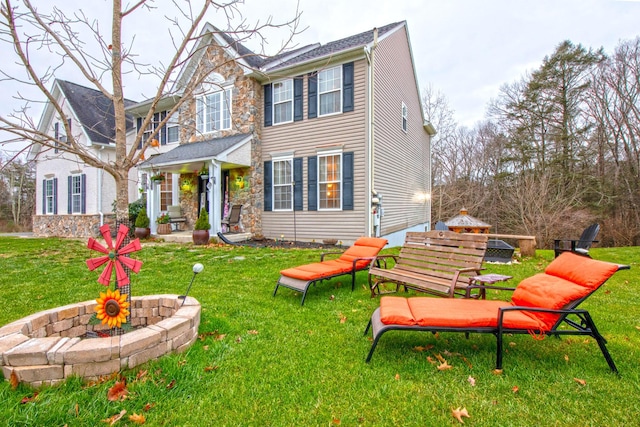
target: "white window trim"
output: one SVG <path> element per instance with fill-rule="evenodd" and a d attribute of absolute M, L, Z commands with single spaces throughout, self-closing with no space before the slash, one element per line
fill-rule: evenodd
<path fill-rule="evenodd" d="M 402 130 L 406 133 L 408 133 L 408 109 L 405 103 L 403 102 L 402 101 L 401 112 L 401 124 Z"/>
<path fill-rule="evenodd" d="M 293 122 L 294 108 L 294 83 L 293 79 L 289 79 L 285 80 L 274 82 L 273 86 L 272 95 L 272 123 L 274 126 Z M 288 100 L 282 101 L 276 103 L 275 98 L 275 85 L 280 83 L 284 83 L 289 82 L 291 86 L 291 96 Z M 288 102 L 291 106 L 291 113 L 289 119 L 281 122 L 276 122 L 276 105 L 284 104 Z"/>
<path fill-rule="evenodd" d="M 317 207 L 318 211 L 343 211 L 343 195 L 344 187 L 343 180 L 344 174 L 343 167 L 343 150 L 339 149 L 339 150 L 334 149 L 332 150 L 325 150 L 317 152 L 317 199 Z M 321 184 L 334 181 L 321 181 L 320 178 L 321 169 L 320 164 L 320 157 L 326 157 L 334 156 L 339 155 L 340 177 L 339 181 L 340 187 L 339 208 L 321 208 L 321 201 L 320 192 Z"/>
<path fill-rule="evenodd" d="M 293 211 L 294 199 L 294 192 L 293 183 L 294 185 L 293 155 L 286 155 L 288 156 L 272 157 L 272 175 L 271 179 L 272 187 L 272 211 L 287 212 Z M 291 166 L 291 182 L 288 184 L 281 184 L 277 186 L 279 187 L 290 186 L 291 190 L 291 194 L 290 201 L 291 208 L 285 209 L 280 208 L 276 208 L 276 195 L 275 188 L 276 190 L 275 175 L 275 162 L 282 162 L 287 160 Z"/>
<path fill-rule="evenodd" d="M 54 178 L 45 178 L 45 215 L 53 215 L 55 207 L 55 197 Z M 49 183 L 51 186 L 51 192 L 50 195 L 47 191 L 49 187 Z M 51 201 L 51 203 L 48 202 Z"/>
<path fill-rule="evenodd" d="M 333 67 L 319 71 L 318 73 L 317 86 L 317 113 L 318 117 L 324 117 L 338 114 L 342 114 L 343 106 L 343 91 L 344 83 L 343 68 L 340 64 L 339 66 Z M 338 89 L 329 91 L 321 92 L 320 87 L 320 74 L 334 69 L 338 69 L 340 76 L 340 84 Z M 323 94 L 326 94 L 335 92 L 339 92 L 339 96 L 340 106 L 337 111 L 331 113 L 321 114 L 321 99 Z"/>
<path fill-rule="evenodd" d="M 216 90 L 208 91 L 196 97 L 196 128 L 199 133 L 204 134 L 209 134 L 221 131 L 230 130 L 232 127 L 233 116 L 232 105 L 233 92 L 232 90 L 233 86 L 227 86 L 225 87 L 216 87 Z M 212 129 L 208 130 L 205 128 L 207 124 L 206 118 L 207 98 L 208 97 L 215 94 L 221 94 L 222 98 L 221 100 L 220 121 L 221 126 L 220 129 Z M 227 106 L 229 117 L 229 123 L 228 127 L 225 127 L 224 120 L 224 110 Z M 201 103 L 203 107 L 202 117 L 203 123 L 200 123 L 200 114 L 198 114 L 198 104 Z"/>
<path fill-rule="evenodd" d="M 71 193 L 67 196 L 71 198 L 71 214 L 82 214 L 82 178 L 80 174 L 71 174 Z M 77 180 L 79 190 L 78 194 L 73 191 L 76 187 L 76 180 Z M 78 203 L 77 210 L 74 197 L 78 197 Z"/>

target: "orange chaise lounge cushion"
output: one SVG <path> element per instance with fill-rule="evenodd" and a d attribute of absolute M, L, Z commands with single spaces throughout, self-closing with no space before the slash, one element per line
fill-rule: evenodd
<path fill-rule="evenodd" d="M 361 237 L 337 259 L 307 264 L 283 270 L 280 273 L 281 275 L 307 281 L 315 280 L 351 272 L 353 267 L 353 260 L 357 258 L 371 257 L 375 257 L 379 252 L 387 243 L 387 239 Z M 356 261 L 356 269 L 364 269 L 371 261 L 371 259 Z"/>
<path fill-rule="evenodd" d="M 570 303 L 585 297 L 596 289 L 618 270 L 618 265 L 604 262 L 565 252 L 548 265 L 544 273 L 537 274 L 520 282 L 512 297 L 512 302 L 464 299 L 440 299 L 425 297 L 381 297 L 380 316 L 382 324 L 393 324 L 407 326 L 464 328 L 486 327 L 490 328 L 497 327 L 499 309 L 503 307 L 518 306 L 557 309 L 565 308 Z M 521 311 L 507 311 L 503 320 L 503 327 L 513 329 L 540 330 L 550 330 L 559 318 L 558 314 Z"/>

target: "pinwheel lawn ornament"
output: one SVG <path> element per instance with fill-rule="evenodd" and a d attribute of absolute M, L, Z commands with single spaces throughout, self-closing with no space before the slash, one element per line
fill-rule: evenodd
<path fill-rule="evenodd" d="M 121 248 L 120 247 L 126 238 L 129 228 L 121 224 L 118 230 L 114 247 L 109 226 L 106 224 L 99 228 L 107 246 L 107 248 L 93 238 L 89 238 L 87 246 L 90 250 L 95 250 L 107 255 L 101 257 L 88 259 L 86 262 L 90 272 L 103 264 L 108 263 L 97 281 L 105 286 L 109 286 L 112 276 L 113 269 L 115 265 L 117 288 L 130 284 L 129 278 L 122 265 L 128 267 L 132 272 L 139 273 L 143 262 L 123 256 L 142 249 L 138 238 Z"/>

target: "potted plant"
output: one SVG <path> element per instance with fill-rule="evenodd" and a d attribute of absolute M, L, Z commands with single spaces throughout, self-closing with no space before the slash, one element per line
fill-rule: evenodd
<path fill-rule="evenodd" d="M 140 239 L 144 239 L 148 238 L 150 234 L 150 230 L 149 226 L 150 224 L 150 220 L 146 212 L 146 208 L 142 207 L 138 213 L 135 222 L 135 228 L 134 235 Z"/>
<path fill-rule="evenodd" d="M 210 236 L 209 233 L 210 226 L 209 221 L 208 214 L 205 208 L 202 208 L 200 212 L 199 216 L 194 226 L 194 230 L 192 234 L 193 241 L 195 245 L 199 245 L 208 244 Z"/>
<path fill-rule="evenodd" d="M 170 234 L 171 232 L 170 218 L 168 214 L 167 213 L 163 213 L 156 219 L 156 223 L 158 224 L 157 230 L 157 234 Z"/>

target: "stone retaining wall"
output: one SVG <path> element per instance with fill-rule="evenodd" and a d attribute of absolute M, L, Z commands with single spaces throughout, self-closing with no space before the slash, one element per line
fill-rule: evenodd
<path fill-rule="evenodd" d="M 168 353 L 182 352 L 193 344 L 197 338 L 201 309 L 199 302 L 188 296 L 185 302 L 176 295 L 152 295 L 133 298 L 131 304 L 131 325 L 139 328 L 120 336 L 101 338 L 81 338 L 89 331 L 99 331 L 109 329 L 104 325 L 90 325 L 89 320 L 93 315 L 96 302 L 92 300 L 40 312 L 11 323 L 0 328 L 0 364 L 5 379 L 9 379 L 12 373 L 16 374 L 19 381 L 37 387 L 59 383 L 73 375 L 89 379 L 132 368 Z"/>

